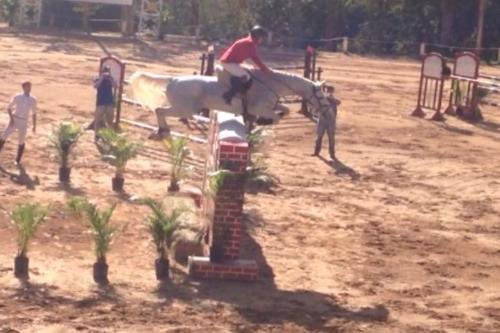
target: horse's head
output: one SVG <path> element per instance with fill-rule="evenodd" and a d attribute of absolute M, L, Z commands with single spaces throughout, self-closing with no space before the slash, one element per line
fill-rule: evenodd
<path fill-rule="evenodd" d="M 311 107 L 313 112 L 318 113 L 323 112 L 327 110 L 331 111 L 332 105 L 328 98 L 325 94 L 323 87 L 325 84 L 325 80 L 320 82 L 315 82 L 312 86 L 311 92 L 309 96 L 305 97 L 306 103 Z"/>

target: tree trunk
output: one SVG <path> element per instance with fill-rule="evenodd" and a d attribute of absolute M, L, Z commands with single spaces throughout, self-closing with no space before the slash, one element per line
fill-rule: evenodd
<path fill-rule="evenodd" d="M 478 19 L 477 30 L 476 51 L 479 56 L 481 50 L 480 50 L 482 46 L 483 34 L 484 19 L 485 13 L 486 1 L 484 0 L 479 0 Z"/>
<path fill-rule="evenodd" d="M 336 0 L 331 0 L 326 3 L 326 8 L 327 12 L 325 26 L 324 36 L 328 39 L 330 38 L 341 37 L 344 31 L 343 26 L 343 5 L 342 1 Z M 334 51 L 335 43 L 330 41 L 328 44 L 328 48 Z"/>
<path fill-rule="evenodd" d="M 441 11 L 440 30 L 440 43 L 444 44 L 449 45 L 454 41 L 452 39 L 453 35 L 454 11 L 455 7 L 454 4 L 454 0 L 441 0 L 440 7 Z"/>
<path fill-rule="evenodd" d="M 134 20 L 133 9 L 133 5 L 131 6 L 122 6 L 121 25 L 121 31 L 123 36 L 130 36 L 134 34 Z"/>
<path fill-rule="evenodd" d="M 82 3 L 82 11 L 83 23 L 82 21 L 84 31 L 88 31 L 89 29 L 89 21 L 90 11 L 90 7 L 88 3 L 84 3 L 83 5 Z"/>

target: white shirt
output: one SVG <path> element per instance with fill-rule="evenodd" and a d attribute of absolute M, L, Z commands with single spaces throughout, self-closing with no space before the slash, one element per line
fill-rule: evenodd
<path fill-rule="evenodd" d="M 14 96 L 8 106 L 8 109 L 12 109 L 15 105 L 15 109 L 13 115 L 17 118 L 19 118 L 27 120 L 31 111 L 36 114 L 37 105 L 37 101 L 35 97 L 31 96 L 26 96 L 23 92 Z"/>

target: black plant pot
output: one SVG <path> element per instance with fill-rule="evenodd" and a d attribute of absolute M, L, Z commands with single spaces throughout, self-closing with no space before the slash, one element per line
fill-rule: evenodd
<path fill-rule="evenodd" d="M 169 260 L 164 258 L 160 258 L 162 259 L 156 259 L 155 262 L 155 268 L 156 278 L 158 281 L 162 281 L 168 279 L 169 277 Z"/>
<path fill-rule="evenodd" d="M 101 284 L 107 284 L 108 282 L 108 265 L 104 262 L 96 262 L 93 266 L 93 278 L 96 283 Z"/>
<path fill-rule="evenodd" d="M 179 183 L 173 183 L 171 182 L 168 188 L 168 192 L 178 192 L 180 189 L 179 185 L 177 184 Z"/>
<path fill-rule="evenodd" d="M 220 245 L 217 244 L 213 244 L 210 248 L 210 261 L 213 262 L 223 262 L 224 260 L 224 247 Z"/>
<path fill-rule="evenodd" d="M 68 183 L 70 180 L 71 168 L 67 167 L 60 167 L 59 170 L 59 181 L 63 183 Z"/>
<path fill-rule="evenodd" d="M 25 256 L 21 255 L 22 256 L 17 256 L 15 257 L 14 266 L 14 274 L 16 278 L 23 279 L 28 279 L 29 277 L 29 260 L 30 259 Z"/>
<path fill-rule="evenodd" d="M 112 178 L 112 187 L 113 191 L 117 192 L 121 192 L 123 191 L 124 183 L 124 178 L 117 177 L 113 177 L 115 178 Z"/>

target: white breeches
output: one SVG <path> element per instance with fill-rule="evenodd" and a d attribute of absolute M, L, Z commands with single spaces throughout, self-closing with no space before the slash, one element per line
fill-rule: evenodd
<path fill-rule="evenodd" d="M 27 133 L 27 129 L 28 123 L 27 119 L 18 118 L 14 116 L 13 119 L 14 119 L 13 123 L 10 123 L 1 135 L 1 139 L 4 141 L 12 134 L 16 131 L 18 132 L 18 144 L 20 145 L 24 144 L 26 139 Z"/>
<path fill-rule="evenodd" d="M 221 64 L 224 69 L 232 75 L 241 78 L 245 78 L 246 81 L 250 80 L 250 76 L 248 72 L 239 64 L 233 63 L 224 63 L 222 62 Z"/>

